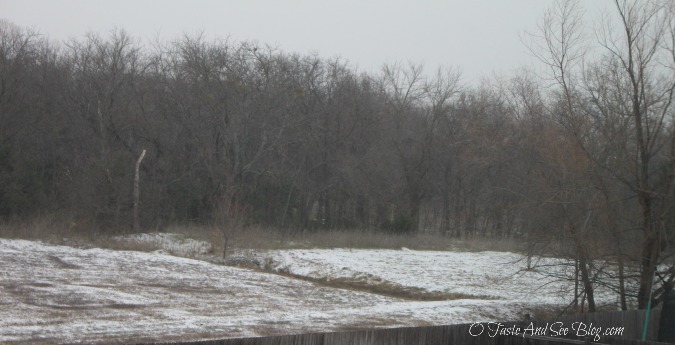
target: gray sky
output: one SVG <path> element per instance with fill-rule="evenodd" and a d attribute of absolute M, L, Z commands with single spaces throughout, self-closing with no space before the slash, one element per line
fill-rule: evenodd
<path fill-rule="evenodd" d="M 184 33 L 194 34 L 202 31 L 211 37 L 229 37 L 234 40 L 254 40 L 277 47 L 284 51 L 304 54 L 316 53 L 325 58 L 342 57 L 362 71 L 375 72 L 386 62 L 422 62 L 428 72 L 440 66 L 457 66 L 463 70 L 463 82 L 476 83 L 481 77 L 511 71 L 520 66 L 532 65 L 534 61 L 519 39 L 519 34 L 526 30 L 533 31 L 551 0 L 280 0 L 105 0 L 0 0 L 0 17 L 23 27 L 33 27 L 56 41 L 82 36 L 89 31 L 106 33 L 115 28 L 122 28 L 145 44 L 158 37 L 163 40 L 170 40 Z M 591 14 L 611 5 L 609 0 L 590 0 L 583 3 Z"/>

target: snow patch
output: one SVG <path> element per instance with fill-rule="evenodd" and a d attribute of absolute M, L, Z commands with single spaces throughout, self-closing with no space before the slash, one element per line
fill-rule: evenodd
<path fill-rule="evenodd" d="M 205 241 L 201 241 L 185 237 L 179 234 L 171 233 L 143 233 L 113 237 L 114 241 L 125 243 L 131 247 L 138 246 L 145 246 L 158 249 L 154 251 L 157 254 L 168 254 L 186 257 L 194 257 L 211 253 L 212 249 L 211 244 Z"/>

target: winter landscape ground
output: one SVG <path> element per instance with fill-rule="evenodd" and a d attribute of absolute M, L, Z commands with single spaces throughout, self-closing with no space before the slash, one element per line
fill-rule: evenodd
<path fill-rule="evenodd" d="M 556 280 L 535 270 L 525 271 L 522 255 L 508 252 L 480 251 L 476 252 L 361 249 L 306 249 L 245 251 L 234 255 L 248 257 L 248 268 L 234 267 L 207 255 L 211 247 L 206 243 L 163 234 L 131 237 L 128 241 L 154 241 L 159 250 L 146 252 L 60 246 L 31 241 L 0 239 L 0 343 L 93 343 L 195 340 L 307 332 L 350 330 L 368 327 L 385 327 L 466 323 L 479 321 L 518 320 L 525 313 L 564 306 L 569 302 L 571 283 Z M 611 303 L 609 295 L 600 291 L 598 300 Z"/>

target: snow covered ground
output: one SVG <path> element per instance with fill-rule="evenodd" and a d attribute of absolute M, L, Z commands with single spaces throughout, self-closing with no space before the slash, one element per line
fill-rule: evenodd
<path fill-rule="evenodd" d="M 570 287 L 569 283 L 552 281 L 537 270 L 525 271 L 526 264 L 522 255 L 505 252 L 453 252 L 431 251 L 334 249 L 332 250 L 294 250 L 276 251 L 270 253 L 277 267 L 294 274 L 320 279 L 357 278 L 366 280 L 372 284 L 383 282 L 392 282 L 401 286 L 419 288 L 423 290 L 495 299 L 494 304 L 506 303 L 512 305 L 565 305 L 569 299 Z"/>
<path fill-rule="evenodd" d="M 151 253 L 56 246 L 29 241 L 0 239 L 0 343 L 140 342 L 207 339 L 363 328 L 465 323 L 480 321 L 519 319 L 534 306 L 566 304 L 569 284 L 555 282 L 535 272 L 519 272 L 523 265 L 519 254 L 494 252 L 442 252 L 399 250 L 280 250 L 260 252 L 276 270 L 323 281 L 318 283 L 283 275 L 220 265 L 198 260 L 168 255 L 164 249 Z M 330 286 L 330 281 L 342 278 L 363 281 L 374 285 L 388 283 L 395 286 L 458 295 L 460 299 L 436 301 L 419 301 Z M 196 255 L 203 255 L 204 247 L 186 241 Z M 186 255 L 177 245 L 173 245 L 176 252 Z"/>

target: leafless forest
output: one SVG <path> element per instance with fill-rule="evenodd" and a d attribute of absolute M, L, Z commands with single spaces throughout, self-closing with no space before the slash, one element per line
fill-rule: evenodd
<path fill-rule="evenodd" d="M 375 230 L 394 233 L 436 232 L 445 236 L 515 238 L 526 244 L 532 254 L 544 253 L 576 259 L 583 296 L 593 310 L 593 288 L 607 268 L 597 262 L 616 264 L 616 291 L 625 309 L 627 298 L 637 298 L 639 308 L 647 306 L 657 263 L 659 276 L 672 283 L 675 276 L 672 242 L 675 238 L 675 6 L 672 1 L 617 1 L 613 12 L 585 26 L 579 2 L 559 1 L 543 15 L 537 30 L 522 36 L 523 43 L 542 63 L 468 87 L 461 79 L 461 66 L 433 71 L 413 63 L 385 65 L 379 73 L 361 73 L 342 60 L 292 54 L 255 42 L 241 42 L 190 34 L 173 41 L 144 44 L 121 29 L 58 43 L 50 41 L 38 32 L 0 20 L 0 217 L 7 222 L 52 214 L 107 232 L 162 228 L 171 224 L 210 224 L 226 229 L 262 226 L 283 231 Z M 638 282 L 635 297 L 625 288 L 629 281 Z M 660 283 L 654 297 L 661 298 L 663 287 Z"/>

